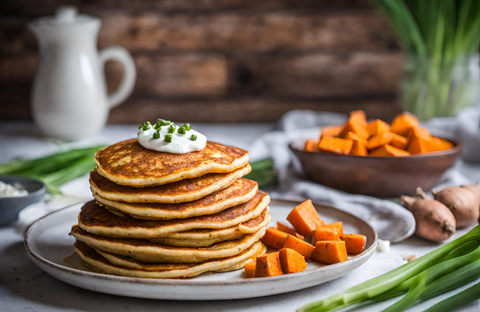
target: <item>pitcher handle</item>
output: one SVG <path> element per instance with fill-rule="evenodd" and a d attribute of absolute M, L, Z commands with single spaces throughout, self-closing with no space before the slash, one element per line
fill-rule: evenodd
<path fill-rule="evenodd" d="M 125 48 L 118 46 L 111 46 L 101 50 L 99 53 L 99 56 L 102 68 L 104 68 L 106 61 L 111 60 L 117 61 L 121 63 L 124 68 L 124 74 L 119 86 L 108 97 L 109 108 L 112 108 L 120 104 L 125 101 L 128 96 L 132 93 L 135 84 L 136 76 L 136 69 L 134 61 L 131 55 Z"/>

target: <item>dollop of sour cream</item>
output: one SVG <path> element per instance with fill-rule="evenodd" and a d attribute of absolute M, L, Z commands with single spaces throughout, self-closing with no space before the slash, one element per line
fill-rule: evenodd
<path fill-rule="evenodd" d="M 182 134 L 178 133 L 179 126 L 174 126 L 176 132 L 172 133 L 168 132 L 170 125 L 164 125 L 159 130 L 159 138 L 155 140 L 154 135 L 158 131 L 151 127 L 145 130 L 140 127 L 137 133 L 137 140 L 142 146 L 148 149 L 163 152 L 177 154 L 184 154 L 195 151 L 199 151 L 206 147 L 207 140 L 206 136 L 192 129 L 186 131 L 186 134 Z M 172 139 L 171 142 L 165 142 L 165 135 L 171 135 Z M 192 135 L 196 135 L 196 140 L 191 139 Z"/>
<path fill-rule="evenodd" d="M 27 191 L 18 183 L 13 184 L 13 185 L 0 181 L 0 197 L 17 197 L 24 196 L 28 195 L 28 191 Z"/>

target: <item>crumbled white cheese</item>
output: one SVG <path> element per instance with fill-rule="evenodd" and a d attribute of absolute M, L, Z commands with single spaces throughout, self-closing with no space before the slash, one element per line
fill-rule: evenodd
<path fill-rule="evenodd" d="M 28 195 L 28 191 L 27 191 L 18 183 L 14 183 L 13 185 L 0 181 L 0 198 L 3 197 L 19 197 L 23 196 Z"/>
<path fill-rule="evenodd" d="M 390 248 L 390 242 L 391 241 L 387 240 L 378 239 L 377 248 L 378 251 L 383 252 L 389 252 Z"/>

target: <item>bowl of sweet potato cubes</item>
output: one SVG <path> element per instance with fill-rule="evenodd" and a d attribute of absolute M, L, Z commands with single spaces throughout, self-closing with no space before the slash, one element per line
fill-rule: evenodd
<path fill-rule="evenodd" d="M 305 174 L 311 180 L 330 187 L 351 193 L 368 195 L 383 198 L 398 197 L 404 194 L 413 195 L 418 186 L 425 190 L 429 190 L 436 185 L 444 172 L 451 167 L 461 151 L 460 143 L 451 140 L 431 135 L 429 131 L 421 127 L 420 123 L 414 115 L 406 112 L 397 115 L 390 124 L 378 119 L 368 123 L 364 111 L 352 111 L 346 124 L 323 127 L 318 140 L 309 140 L 290 144 L 290 149 L 299 159 Z"/>
<path fill-rule="evenodd" d="M 294 208 L 287 217 L 285 223 L 277 222 L 277 228 L 271 227 L 267 229 L 261 241 L 275 251 L 267 253 L 246 264 L 244 268 L 244 274 L 246 278 L 257 277 L 265 277 L 302 272 L 307 268 L 307 261 L 314 261 L 321 264 L 328 265 L 339 263 L 348 260 L 348 255 L 354 256 L 363 253 L 366 242 L 366 236 L 361 234 L 352 234 L 344 233 L 342 221 L 326 224 L 320 217 L 311 200 L 307 200 Z"/>

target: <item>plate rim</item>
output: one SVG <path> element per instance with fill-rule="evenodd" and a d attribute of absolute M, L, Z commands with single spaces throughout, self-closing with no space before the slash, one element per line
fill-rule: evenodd
<path fill-rule="evenodd" d="M 287 274 L 277 276 L 260 278 L 256 279 L 252 278 L 245 278 L 241 280 L 211 281 L 207 281 L 195 280 L 195 278 L 183 279 L 165 279 L 143 278 L 113 275 L 82 270 L 58 264 L 42 256 L 36 252 L 29 242 L 32 228 L 42 222 L 47 218 L 54 214 L 62 212 L 75 206 L 83 204 L 88 201 L 82 201 L 65 207 L 50 213 L 37 220 L 27 229 L 24 239 L 24 245 L 30 256 L 45 265 L 69 274 L 80 276 L 86 276 L 90 278 L 106 280 L 116 282 L 131 283 L 139 283 L 145 285 L 149 285 L 176 286 L 180 285 L 185 286 L 219 286 L 232 285 L 255 284 L 287 280 L 293 277 L 299 279 L 306 275 L 317 273 L 327 270 L 333 266 L 340 268 L 349 264 L 360 261 L 365 258 L 365 263 L 372 256 L 375 251 L 378 241 L 378 234 L 369 222 L 348 212 L 344 211 L 333 206 L 319 203 L 318 204 L 324 207 L 336 210 L 362 222 L 370 228 L 374 235 L 374 239 L 371 245 L 360 254 L 354 257 L 342 262 L 321 267 L 306 271 L 295 273 L 295 275 Z M 280 199 L 271 199 L 275 201 L 287 203 L 301 203 L 301 201 Z"/>

